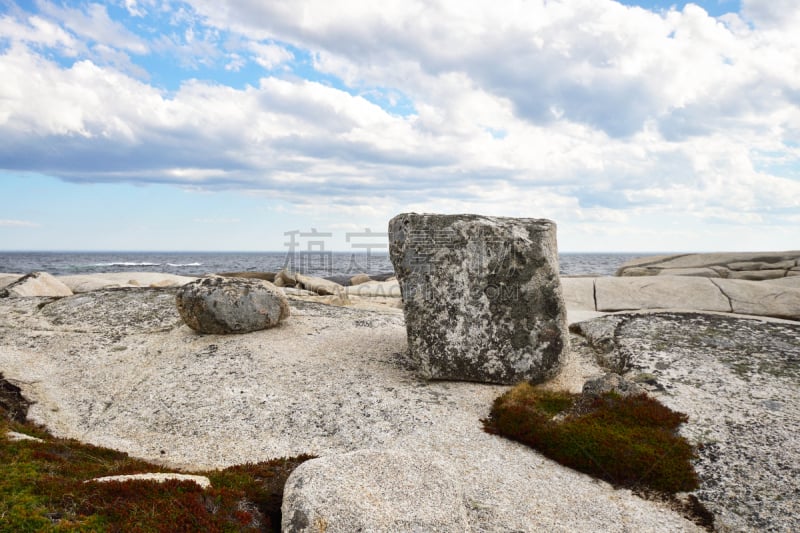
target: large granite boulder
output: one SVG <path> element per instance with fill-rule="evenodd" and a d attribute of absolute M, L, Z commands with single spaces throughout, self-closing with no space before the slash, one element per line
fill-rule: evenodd
<path fill-rule="evenodd" d="M 462 533 L 470 530 L 462 490 L 456 478 L 448 472 L 443 461 L 432 459 L 431 454 L 420 454 L 392 451 L 363 450 L 309 460 L 297 467 L 287 480 L 282 507 L 282 531 L 289 533 L 311 532 L 346 533 L 361 531 L 409 533 L 427 531 Z"/>
<path fill-rule="evenodd" d="M 510 384 L 523 380 L 540 382 L 550 378 L 558 372 L 568 352 L 568 336 L 565 307 L 560 284 L 556 240 L 556 226 L 552 221 L 541 219 L 488 217 L 475 215 L 440 215 L 411 213 L 398 215 L 389 222 L 390 257 L 401 287 L 410 353 L 422 375 L 430 379 L 448 379 Z"/>
<path fill-rule="evenodd" d="M 22 277 L 10 284 L 0 291 L 0 297 L 57 297 L 70 296 L 73 294 L 70 288 L 53 276 L 45 272 L 33 272 Z"/>
<path fill-rule="evenodd" d="M 255 279 L 211 277 L 200 279 L 182 286 L 176 294 L 176 302 L 178 310 L 185 323 L 197 332 L 217 334 L 244 333 L 264 329 L 275 326 L 290 314 L 288 303 L 282 291 L 269 282 Z"/>
<path fill-rule="evenodd" d="M 689 276 L 736 279 L 758 281 L 775 279 L 795 275 L 800 269 L 800 251 L 780 252 L 699 253 L 642 257 L 625 263 L 617 270 L 617 276 L 645 276 L 658 275 Z"/>

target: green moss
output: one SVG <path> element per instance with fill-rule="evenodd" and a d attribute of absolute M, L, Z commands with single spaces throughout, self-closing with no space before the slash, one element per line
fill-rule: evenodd
<path fill-rule="evenodd" d="M 213 487 L 204 490 L 193 482 L 172 480 L 162 483 L 141 480 L 101 483 L 84 483 L 92 478 L 105 476 L 168 471 L 165 467 L 132 458 L 125 453 L 84 444 L 74 440 L 54 438 L 42 428 L 31 423 L 10 420 L 11 412 L 0 405 L 0 532 L 79 531 L 280 531 L 280 509 L 285 481 L 294 468 L 312 456 L 304 456 L 236 466 L 221 470 L 196 473 L 210 478 Z M 42 438 L 43 442 L 10 440 L 6 435 L 9 430 Z"/>
<path fill-rule="evenodd" d="M 639 489 L 647 489 L 669 494 L 693 490 L 698 487 L 698 479 L 691 462 L 695 455 L 692 446 L 677 433 L 678 426 L 687 420 L 686 415 L 675 412 L 646 395 L 624 397 L 611 393 L 593 399 L 574 395 L 537 390 L 524 382 L 495 400 L 489 419 L 483 421 L 488 432 L 505 436 L 528 445 L 561 464 L 607 481 L 615 485 Z M 565 415 L 553 418 L 558 413 Z"/>

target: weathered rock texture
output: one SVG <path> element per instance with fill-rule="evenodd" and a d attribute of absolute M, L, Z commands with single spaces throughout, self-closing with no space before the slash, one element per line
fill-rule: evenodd
<path fill-rule="evenodd" d="M 722 312 L 800 320 L 800 277 L 790 277 L 765 281 L 755 281 L 735 279 L 716 279 L 676 276 L 639 277 L 563 278 L 562 282 L 567 303 L 573 313 L 581 309 L 600 312 L 612 312 L 630 310 L 672 309 Z"/>
<path fill-rule="evenodd" d="M 282 531 L 286 533 L 314 532 L 345 533 L 364 531 L 408 533 L 427 531 L 462 533 L 470 530 L 462 489 L 458 480 L 448 470 L 446 461 L 424 454 L 395 451 L 362 450 L 349 453 L 310 460 L 300 465 L 291 475 L 286 483 L 282 508 Z"/>
<path fill-rule="evenodd" d="M 667 275 L 738 279 L 759 281 L 787 277 L 800 270 L 800 251 L 782 252 L 716 253 L 672 255 L 644 257 L 626 263 L 618 269 L 617 276 L 638 276 Z"/>
<path fill-rule="evenodd" d="M 187 284 L 179 289 L 176 296 L 176 302 L 179 313 L 188 326 L 200 333 L 244 333 L 276 326 L 279 322 L 289 316 L 288 302 L 282 291 L 267 281 L 241 278 L 229 278 L 213 277 L 201 279 Z"/>
<path fill-rule="evenodd" d="M 715 516 L 715 529 L 719 531 L 800 531 L 800 500 L 797 481 L 800 477 L 800 416 L 800 324 L 776 323 L 718 315 L 685 313 L 614 314 L 579 324 L 577 328 L 589 335 L 591 343 L 604 338 L 600 361 L 616 359 L 615 371 L 622 369 L 624 377 L 637 382 L 670 408 L 689 414 L 689 420 L 680 430 L 698 449 L 697 470 L 702 484 L 696 494 Z"/>
<path fill-rule="evenodd" d="M 0 290 L 0 297 L 56 297 L 69 296 L 73 294 L 69 288 L 55 277 L 45 272 L 33 272 L 22 277 Z"/>
<path fill-rule="evenodd" d="M 487 417 L 492 401 L 506 389 L 498 385 L 420 379 L 408 359 L 404 317 L 399 310 L 376 312 L 292 300 L 292 318 L 277 327 L 242 335 L 198 335 L 182 323 L 174 302 L 176 289 L 133 288 L 100 291 L 53 301 L 43 298 L 0 298 L 0 369 L 33 403 L 28 416 L 61 436 L 109 447 L 177 469 L 205 470 L 307 453 L 321 457 L 364 449 L 395 449 L 444 458 L 463 487 L 470 528 L 473 532 L 550 531 L 699 531 L 696 527 L 660 502 L 648 501 L 566 468 L 517 443 L 483 432 L 479 419 Z M 575 391 L 599 369 L 594 366 L 576 377 Z"/>
<path fill-rule="evenodd" d="M 475 215 L 434 215 L 413 213 L 398 215 L 389 222 L 390 255 L 402 292 L 410 352 L 423 376 L 433 379 L 453 379 L 510 384 L 523 380 L 539 382 L 556 375 L 568 350 L 566 314 L 558 272 L 555 224 L 549 220 L 484 217 Z"/>

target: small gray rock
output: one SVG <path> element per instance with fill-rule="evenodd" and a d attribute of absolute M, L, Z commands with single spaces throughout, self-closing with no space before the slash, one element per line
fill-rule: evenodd
<path fill-rule="evenodd" d="M 200 279 L 182 286 L 178 291 L 176 297 L 176 304 L 181 317 L 188 326 L 197 332 L 217 334 L 244 333 L 273 327 L 290 314 L 288 303 L 282 291 L 269 282 L 255 279 L 210 277 Z"/>
<path fill-rule="evenodd" d="M 647 393 L 645 389 L 635 383 L 629 381 L 618 374 L 614 373 L 607 373 L 603 375 L 586 381 L 583 386 L 582 390 L 583 396 L 600 396 L 606 393 L 613 392 L 622 396 L 633 396 Z"/>
<path fill-rule="evenodd" d="M 313 459 L 303 463 L 291 474 L 285 486 L 282 507 L 282 531 L 286 533 L 316 532 L 323 531 L 329 533 L 376 532 L 410 533 L 415 532 L 463 533 L 470 530 L 462 489 L 456 478 L 428 453 L 422 454 L 391 451 L 361 450 L 353 452 Z"/>

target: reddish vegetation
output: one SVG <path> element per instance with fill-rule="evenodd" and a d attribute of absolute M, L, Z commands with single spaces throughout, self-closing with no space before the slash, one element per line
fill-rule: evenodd
<path fill-rule="evenodd" d="M 678 426 L 687 420 L 686 415 L 675 412 L 646 395 L 622 397 L 611 392 L 592 399 L 570 394 L 539 391 L 527 384 L 522 384 L 496 399 L 489 418 L 483 421 L 488 432 L 505 436 L 529 445 L 559 463 L 602 479 L 616 485 L 671 494 L 693 490 L 698 487 L 698 479 L 691 462 L 694 457 L 694 451 L 689 443 L 677 434 Z"/>

